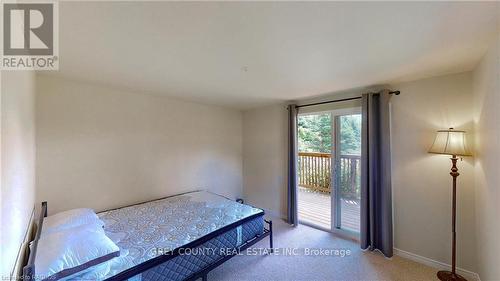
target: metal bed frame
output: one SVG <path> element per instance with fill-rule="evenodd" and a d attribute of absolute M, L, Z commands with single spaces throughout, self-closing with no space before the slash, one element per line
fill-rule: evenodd
<path fill-rule="evenodd" d="M 255 237 L 245 242 L 223 257 L 199 271 L 184 279 L 184 281 L 193 281 L 200 278 L 204 281 L 208 281 L 208 273 L 236 255 L 241 252 L 267 237 L 269 237 L 269 252 L 273 253 L 273 233 L 272 220 L 263 220 L 268 225 L 264 229 L 262 234 Z M 146 271 L 170 260 L 180 254 L 180 249 L 176 249 L 172 251 L 156 257 L 143 263 L 119 273 L 105 280 L 106 281 L 117 281 L 126 280 L 138 274 Z M 35 280 L 36 276 L 35 271 L 35 260 L 38 242 L 40 237 L 44 218 L 47 216 L 47 202 L 42 202 L 41 207 L 41 211 L 38 219 L 36 232 L 31 244 L 29 255 L 27 263 L 23 268 L 22 280 Z M 212 239 L 246 222 L 259 216 L 263 216 L 263 214 L 256 214 L 233 223 L 211 233 L 187 244 L 181 247 L 184 249 L 195 248 Z"/>

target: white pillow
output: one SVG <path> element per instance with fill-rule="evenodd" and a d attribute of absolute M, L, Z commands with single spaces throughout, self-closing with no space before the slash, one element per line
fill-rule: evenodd
<path fill-rule="evenodd" d="M 44 218 L 42 228 L 41 236 L 73 227 L 91 223 L 99 224 L 104 227 L 104 222 L 101 221 L 92 209 L 84 208 L 79 209 L 74 209 L 58 213 Z"/>
<path fill-rule="evenodd" d="M 78 226 L 47 234 L 39 239 L 37 249 L 35 260 L 35 275 L 40 276 L 42 280 L 57 280 L 86 270 L 91 267 L 105 262 L 115 257 L 119 256 L 119 248 L 113 241 L 106 236 L 104 231 L 99 224 L 92 223 Z"/>

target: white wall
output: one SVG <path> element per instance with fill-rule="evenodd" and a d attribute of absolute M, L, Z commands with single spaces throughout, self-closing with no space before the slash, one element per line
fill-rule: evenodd
<path fill-rule="evenodd" d="M 243 176 L 244 196 L 248 204 L 254 204 L 266 210 L 276 216 L 286 217 L 286 213 L 287 157 L 287 114 L 286 105 L 277 105 L 246 111 L 243 115 Z"/>
<path fill-rule="evenodd" d="M 1 76 L 1 165 L 0 210 L 1 214 L 0 235 L 1 252 L 0 257 L 1 270 L 0 275 L 2 279 L 9 276 L 13 268 L 20 246 L 23 241 L 34 206 L 35 190 L 35 151 L 34 92 L 34 74 L 26 71 L 2 71 Z"/>
<path fill-rule="evenodd" d="M 449 156 L 428 154 L 427 150 L 431 146 L 436 130 L 452 127 L 465 130 L 469 133 L 473 133 L 472 81 L 471 72 L 457 75 L 444 76 L 395 85 L 391 88 L 401 90 L 401 95 L 392 98 L 392 166 L 394 217 L 394 246 L 399 249 L 432 259 L 451 264 L 451 190 L 452 178 L 449 174 L 451 166 Z M 474 171 L 472 157 L 458 162 L 459 173 L 457 189 L 458 218 L 457 223 L 457 265 L 462 268 L 476 272 L 475 250 L 474 191 Z"/>
<path fill-rule="evenodd" d="M 448 157 L 428 154 L 427 150 L 433 141 L 435 130 L 451 126 L 472 131 L 472 81 L 470 73 L 421 80 L 392 86 L 403 93 L 393 98 L 393 115 L 392 119 L 393 137 L 393 161 L 394 223 L 395 247 L 416 254 L 439 261 L 449 263 L 451 252 L 451 178 L 449 174 L 450 164 Z M 256 205 L 284 215 L 286 208 L 286 108 L 282 105 L 251 110 L 244 112 L 244 194 L 248 201 Z M 459 184 L 458 265 L 470 270 L 475 270 L 474 200 L 473 179 L 473 166 L 471 158 L 459 163 L 460 173 Z"/>
<path fill-rule="evenodd" d="M 474 73 L 474 92 L 475 114 L 474 119 L 476 127 L 476 148 L 475 167 L 476 175 L 475 179 L 476 197 L 476 217 L 478 272 L 482 280 L 498 280 L 500 273 L 499 259 L 500 247 L 499 235 L 500 231 L 500 118 L 500 49 L 499 36 L 496 42 L 491 46 Z"/>
<path fill-rule="evenodd" d="M 36 140 L 37 148 L 37 201 L 48 200 L 49 213 L 79 207 L 91 207 L 97 211 L 192 190 L 207 189 L 234 198 L 242 195 L 242 114 L 238 111 L 186 102 L 152 95 L 133 93 L 45 76 L 37 76 L 36 116 L 37 126 Z"/>

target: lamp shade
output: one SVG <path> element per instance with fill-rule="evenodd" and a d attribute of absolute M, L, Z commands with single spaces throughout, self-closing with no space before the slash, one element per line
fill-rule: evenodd
<path fill-rule="evenodd" d="M 466 131 L 456 130 L 452 128 L 446 130 L 438 130 L 433 144 L 429 150 L 429 153 L 444 154 L 449 155 L 464 156 L 468 156 L 472 155 L 467 146 L 466 139 Z"/>

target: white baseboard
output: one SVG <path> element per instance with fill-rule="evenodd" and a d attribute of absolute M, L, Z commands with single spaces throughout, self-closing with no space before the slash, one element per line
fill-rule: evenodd
<path fill-rule="evenodd" d="M 401 257 L 435 268 L 441 270 L 451 270 L 451 265 L 428 258 L 409 252 L 395 248 L 394 249 L 394 254 Z M 479 276 L 477 273 L 457 267 L 456 269 L 458 274 L 464 277 L 469 280 L 481 281 Z"/>

